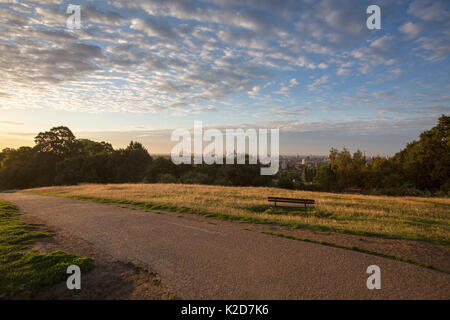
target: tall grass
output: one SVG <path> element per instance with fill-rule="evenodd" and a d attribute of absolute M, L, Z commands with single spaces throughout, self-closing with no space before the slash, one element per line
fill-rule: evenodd
<path fill-rule="evenodd" d="M 104 185 L 84 184 L 79 186 L 53 187 L 31 189 L 27 191 L 63 196 L 79 196 L 105 199 L 124 200 L 132 202 L 156 204 L 168 208 L 186 208 L 193 212 L 223 216 L 238 220 L 280 224 L 296 228 L 305 228 L 346 233 L 428 241 L 450 247 L 450 198 L 440 198 L 400 197 L 354 195 L 285 190 L 276 188 L 258 187 L 230 187 L 199 185 L 171 184 L 110 184 Z M 306 212 L 299 211 L 281 211 L 268 209 L 267 196 L 311 198 L 316 200 L 316 210 Z"/>

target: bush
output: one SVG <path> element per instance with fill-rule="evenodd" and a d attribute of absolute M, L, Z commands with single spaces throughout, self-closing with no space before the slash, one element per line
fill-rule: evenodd
<path fill-rule="evenodd" d="M 283 171 L 279 174 L 278 182 L 277 183 L 277 187 L 287 189 L 294 189 L 294 185 L 293 178 L 289 172 Z"/>
<path fill-rule="evenodd" d="M 168 173 L 166 174 L 161 174 L 159 177 L 158 182 L 163 183 L 176 183 L 177 181 L 176 177 L 173 175 Z"/>
<path fill-rule="evenodd" d="M 209 176 L 200 172 L 190 171 L 184 175 L 181 179 L 182 183 L 193 184 L 206 184 L 210 183 L 210 179 L 211 180 Z"/>

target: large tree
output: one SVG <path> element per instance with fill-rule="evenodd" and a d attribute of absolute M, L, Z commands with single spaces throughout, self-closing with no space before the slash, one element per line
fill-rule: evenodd
<path fill-rule="evenodd" d="M 450 117 L 443 115 L 439 119 L 438 124 L 433 128 L 422 133 L 419 140 L 409 143 L 406 148 L 401 151 L 394 156 L 394 161 L 400 162 L 404 175 L 404 179 L 416 188 L 421 189 L 435 190 L 440 189 L 450 190 L 450 142 L 449 137 Z"/>
<path fill-rule="evenodd" d="M 63 159 L 73 155 L 77 148 L 77 141 L 74 135 L 70 129 L 64 126 L 60 126 L 51 128 L 50 131 L 40 132 L 35 138 L 36 148 L 39 152 L 48 153 Z"/>

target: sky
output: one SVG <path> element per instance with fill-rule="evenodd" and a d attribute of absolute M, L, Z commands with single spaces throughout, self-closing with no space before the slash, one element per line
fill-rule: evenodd
<path fill-rule="evenodd" d="M 33 138 L 39 132 L 61 125 L 68 126 L 78 137 L 111 142 L 114 147 L 124 147 L 132 140 L 142 142 L 152 154 L 169 153 L 175 142 L 170 141 L 171 132 L 178 128 L 191 128 L 196 120 L 201 120 L 206 128 L 280 128 L 280 154 L 327 154 L 331 147 L 363 150 L 369 155 L 392 155 L 435 124 L 440 115 L 450 113 L 450 1 L 426 1 L 295 0 L 127 1 L 118 0 L 100 1 L 0 1 L 0 148 L 33 145 Z M 366 25 L 368 6 L 373 4 L 381 7 L 381 29 L 369 30 Z M 66 13 L 69 4 L 80 5 L 81 29 L 68 29 L 66 22 L 70 14 Z"/>

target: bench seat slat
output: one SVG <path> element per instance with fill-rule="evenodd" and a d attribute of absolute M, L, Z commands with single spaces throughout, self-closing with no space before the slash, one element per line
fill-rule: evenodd
<path fill-rule="evenodd" d="M 315 200 L 311 199 L 300 199 L 290 198 L 272 197 L 268 197 L 268 201 L 271 202 L 286 202 L 290 203 L 315 204 Z"/>
<path fill-rule="evenodd" d="M 303 201 L 294 201 L 278 200 L 269 200 L 269 202 L 290 203 L 307 204 L 315 204 L 315 202 Z"/>
<path fill-rule="evenodd" d="M 314 199 L 297 198 L 293 198 L 281 197 L 276 197 L 270 196 L 267 198 L 272 199 L 279 199 L 294 200 L 309 200 L 314 201 Z"/>
<path fill-rule="evenodd" d="M 309 201 L 316 201 L 313 199 L 309 199 L 297 198 L 293 198 L 277 197 L 268 197 L 268 199 L 272 199 L 287 200 L 294 200 Z"/>

